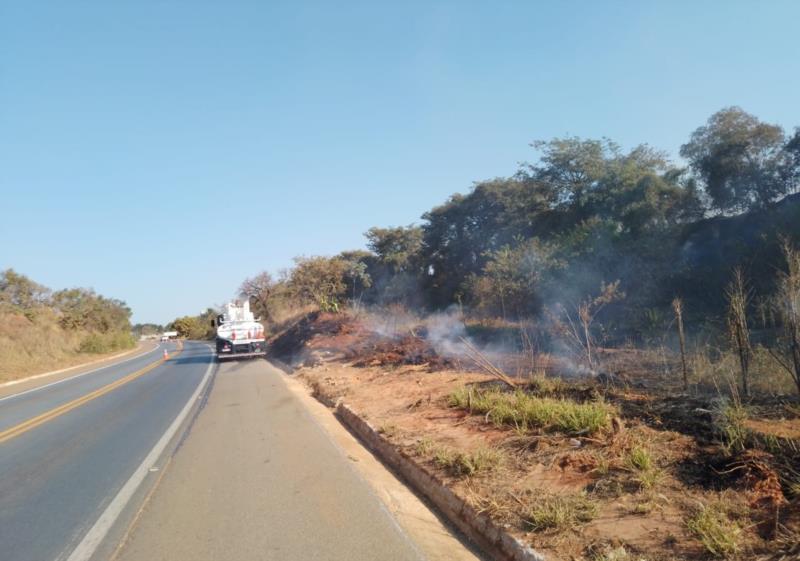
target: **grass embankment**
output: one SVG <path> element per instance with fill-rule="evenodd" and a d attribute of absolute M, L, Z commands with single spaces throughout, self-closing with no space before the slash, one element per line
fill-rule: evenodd
<path fill-rule="evenodd" d="M 97 333 L 84 330 L 68 330 L 61 327 L 54 314 L 40 313 L 30 319 L 22 314 L 0 312 L 0 383 L 91 361 L 108 354 L 114 354 L 134 347 L 136 342 L 130 333 L 120 332 Z"/>

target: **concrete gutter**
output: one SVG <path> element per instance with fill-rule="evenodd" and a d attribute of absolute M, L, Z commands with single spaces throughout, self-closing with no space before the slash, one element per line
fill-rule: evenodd
<path fill-rule="evenodd" d="M 413 459 L 385 439 L 377 430 L 341 401 L 334 405 L 320 396 L 316 396 L 322 402 L 335 407 L 336 415 L 345 426 L 373 451 L 378 458 L 398 474 L 417 492 L 434 504 L 447 520 L 460 530 L 488 555 L 499 561 L 545 561 L 545 556 L 526 545 L 499 526 L 487 514 L 479 513 L 435 476 L 429 473 Z"/>

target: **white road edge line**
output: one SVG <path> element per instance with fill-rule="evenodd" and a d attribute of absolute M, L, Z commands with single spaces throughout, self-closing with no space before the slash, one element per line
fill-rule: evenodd
<path fill-rule="evenodd" d="M 212 353 L 210 363 L 200 383 L 181 411 L 135 471 L 106 508 L 78 545 L 69 556 L 66 561 L 89 561 L 119 516 L 138 488 L 150 472 L 150 468 L 154 465 L 178 430 L 208 382 L 215 363 Z"/>
<path fill-rule="evenodd" d="M 144 353 L 136 355 L 127 359 L 104 366 L 103 366 L 59 380 L 40 386 L 6 396 L 0 398 L 0 402 L 15 398 L 50 387 L 103 370 L 109 368 L 115 367 L 138 358 L 146 356 L 158 350 L 161 346 L 160 344 L 153 349 Z M 19 381 L 22 382 L 30 380 L 30 378 Z M 55 374 L 56 372 L 47 374 Z"/>

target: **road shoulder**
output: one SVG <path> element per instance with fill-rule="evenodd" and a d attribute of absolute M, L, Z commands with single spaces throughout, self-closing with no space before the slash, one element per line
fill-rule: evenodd
<path fill-rule="evenodd" d="M 208 401 L 131 528 L 112 558 L 124 561 L 170 559 L 212 559 L 216 561 L 246 559 L 324 559 L 328 560 L 419 559 L 424 557 L 351 464 L 356 463 L 338 447 L 287 385 L 283 375 L 263 360 L 220 364 Z"/>
<path fill-rule="evenodd" d="M 445 523 L 415 494 L 388 469 L 344 427 L 331 410 L 311 395 L 307 387 L 297 379 L 286 376 L 284 381 L 289 390 L 304 405 L 316 422 L 337 446 L 352 462 L 359 475 L 365 480 L 405 531 L 430 561 L 479 561 L 479 555 L 454 535 L 454 530 Z"/>

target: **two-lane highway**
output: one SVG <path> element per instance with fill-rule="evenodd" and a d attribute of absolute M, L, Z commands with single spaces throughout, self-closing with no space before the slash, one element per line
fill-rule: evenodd
<path fill-rule="evenodd" d="M 314 412 L 288 384 L 284 374 L 262 359 L 216 363 L 209 344 L 189 341 L 180 353 L 170 344 L 170 359 L 162 360 L 161 349 L 12 396 L 0 398 L 0 561 L 268 561 L 370 561 L 374 560 L 419 561 L 433 551 L 432 560 L 475 559 L 421 503 L 410 502 L 392 476 L 373 467 L 363 473 L 356 468 L 361 453 L 370 458 L 368 452 L 331 439 L 328 410 Z M 406 523 L 412 515 L 414 535 L 422 537 L 422 549 L 393 515 L 402 504 Z M 375 489 L 391 492 L 381 500 Z"/>
<path fill-rule="evenodd" d="M 186 406 L 210 371 L 213 357 L 208 345 L 188 342 L 182 352 L 169 344 L 170 359 L 163 362 L 160 349 L 95 371 L 0 399 L 0 557 L 5 560 L 44 561 L 67 558 L 102 514 Z"/>

